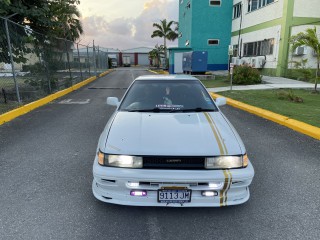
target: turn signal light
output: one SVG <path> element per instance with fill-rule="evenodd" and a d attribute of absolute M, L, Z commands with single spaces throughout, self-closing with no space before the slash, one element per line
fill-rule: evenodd
<path fill-rule="evenodd" d="M 103 154 L 100 150 L 98 153 L 98 162 L 100 165 L 104 165 L 104 152 Z"/>
<path fill-rule="evenodd" d="M 248 160 L 249 160 L 247 155 L 246 153 L 243 157 L 243 167 L 247 167 L 248 165 Z"/>

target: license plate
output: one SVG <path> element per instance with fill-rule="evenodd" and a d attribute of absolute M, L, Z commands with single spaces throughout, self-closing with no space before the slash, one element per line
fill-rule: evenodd
<path fill-rule="evenodd" d="M 191 195 L 192 191 L 188 189 L 159 189 L 158 192 L 158 202 L 163 203 L 180 203 L 191 202 Z"/>

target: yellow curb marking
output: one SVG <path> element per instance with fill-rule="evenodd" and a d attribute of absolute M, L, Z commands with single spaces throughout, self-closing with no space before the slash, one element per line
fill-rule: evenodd
<path fill-rule="evenodd" d="M 162 75 L 160 74 L 164 75 L 168 75 L 170 74 L 166 71 L 162 71 L 162 73 L 161 73 L 148 69 L 148 71 L 154 73 L 154 74 L 158 74 Z"/>
<path fill-rule="evenodd" d="M 65 95 L 76 90 L 89 83 L 97 79 L 97 77 L 93 76 L 79 83 L 74 85 L 71 87 L 47 96 L 43 98 L 27 104 L 20 107 L 12 110 L 1 115 L 0 116 L 0 125 L 1 125 L 29 112 L 52 101 Z M 113 71 L 114 70 L 109 70 L 99 75 L 100 76 L 104 76 L 109 73 Z"/>

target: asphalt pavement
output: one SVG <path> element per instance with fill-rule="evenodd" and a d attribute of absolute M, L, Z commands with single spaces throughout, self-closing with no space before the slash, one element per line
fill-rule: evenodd
<path fill-rule="evenodd" d="M 119 206 L 100 202 L 94 198 L 91 191 L 92 175 L 92 165 L 99 136 L 114 108 L 105 104 L 106 98 L 110 96 L 122 97 L 126 89 L 135 77 L 149 73 L 141 69 L 126 68 L 115 71 L 72 93 L 49 104 L 0 126 L 0 239 L 156 239 L 315 239 L 319 239 L 320 233 L 320 179 L 319 175 L 320 141 L 316 140 L 274 123 L 226 105 L 221 109 L 235 127 L 245 143 L 248 153 L 256 172 L 251 188 L 251 198 L 247 203 L 238 206 L 219 208 L 160 208 Z"/>

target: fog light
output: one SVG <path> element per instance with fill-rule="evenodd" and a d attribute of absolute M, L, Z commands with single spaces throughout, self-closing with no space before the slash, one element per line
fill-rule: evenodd
<path fill-rule="evenodd" d="M 128 187 L 133 188 L 139 187 L 139 182 L 128 182 L 127 185 Z"/>
<path fill-rule="evenodd" d="M 131 192 L 130 190 L 130 195 L 133 196 L 147 196 L 147 191 L 143 190 L 144 191 L 138 190 L 132 190 Z"/>
<path fill-rule="evenodd" d="M 218 189 L 222 188 L 223 184 L 222 182 L 212 182 L 210 183 L 209 184 L 209 188 Z"/>
<path fill-rule="evenodd" d="M 214 191 L 202 191 L 202 196 L 209 197 L 218 196 L 218 192 Z"/>

